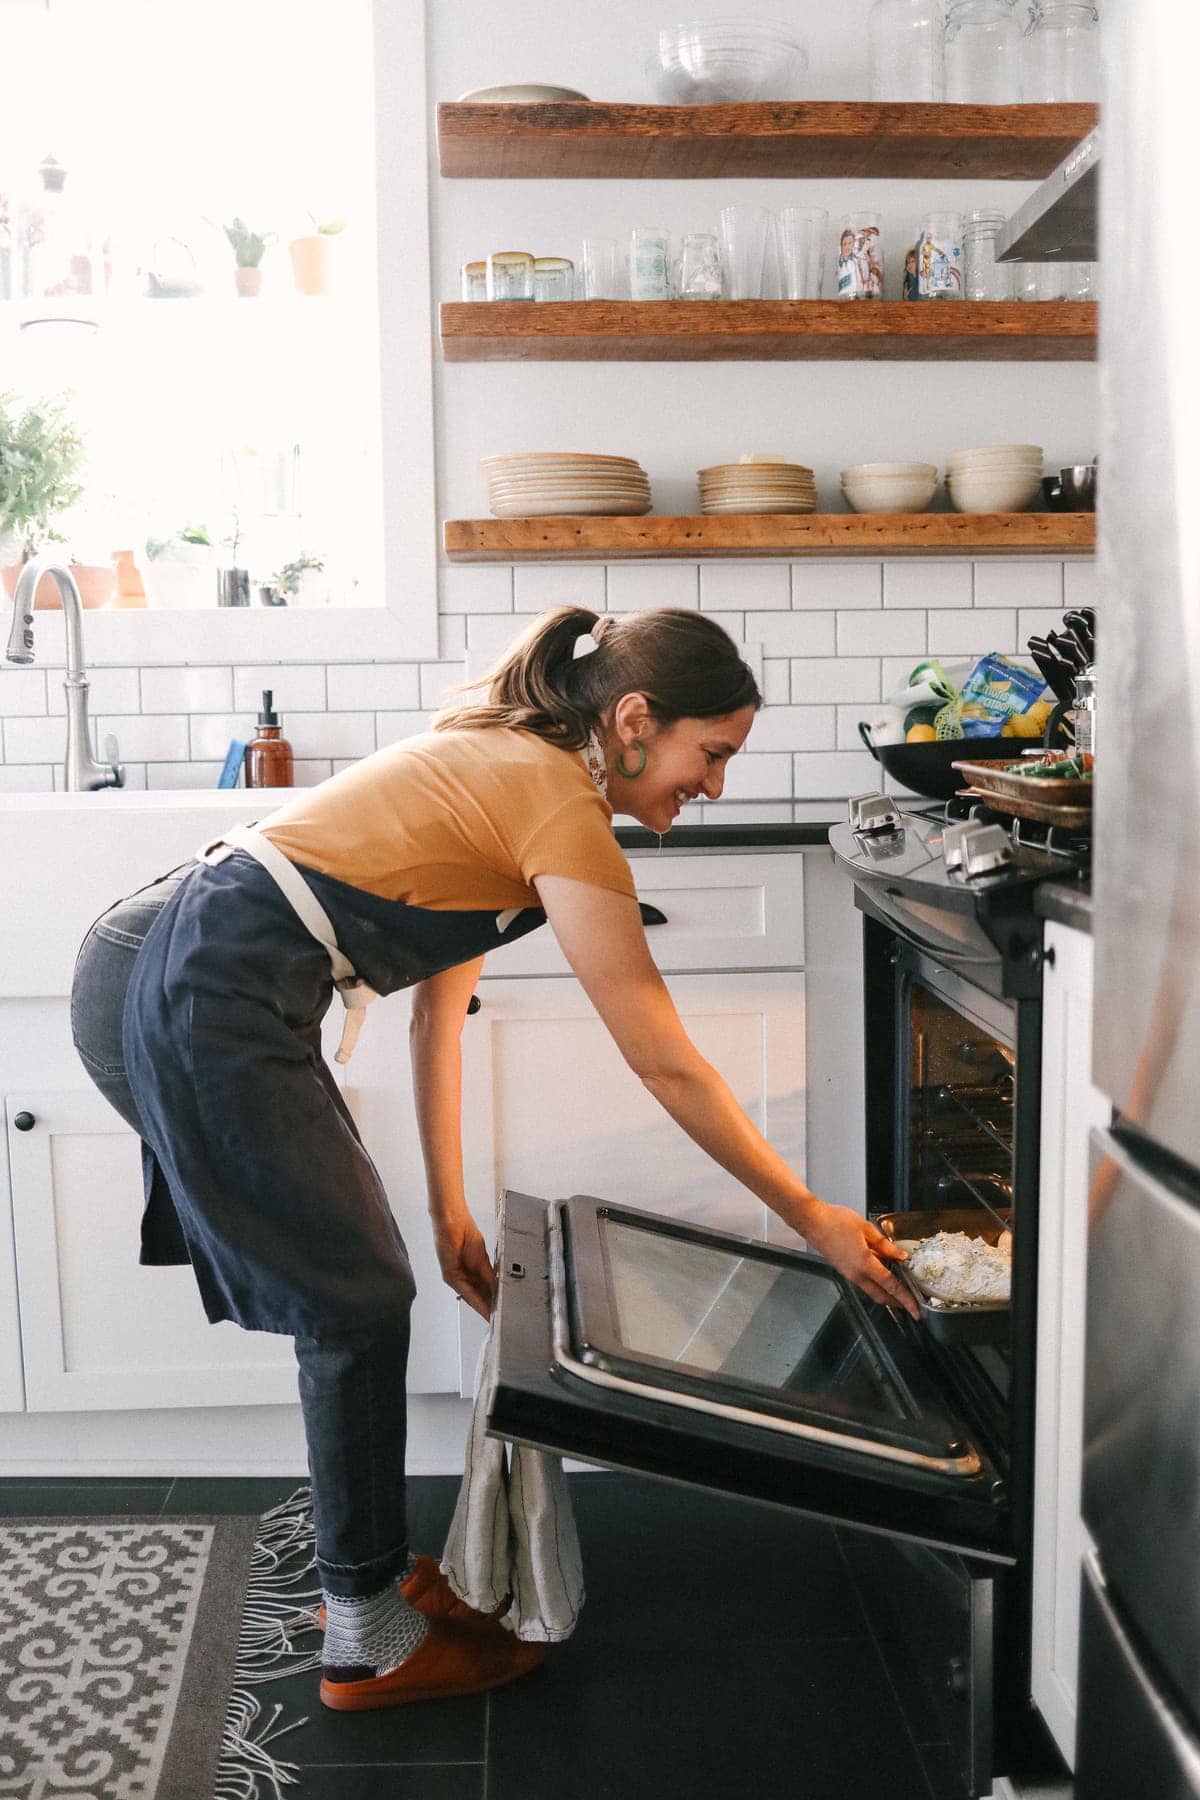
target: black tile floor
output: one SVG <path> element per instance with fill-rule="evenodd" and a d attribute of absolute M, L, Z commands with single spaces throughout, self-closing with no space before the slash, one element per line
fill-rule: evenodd
<path fill-rule="evenodd" d="M 571 1476 L 589 1597 L 576 1635 L 526 1679 L 494 1694 L 373 1714 L 335 1715 L 319 1707 L 314 1673 L 290 1677 L 260 1692 L 307 1722 L 287 1734 L 278 1752 L 302 1768 L 295 1800 L 770 1800 L 951 1800 L 941 1751 L 914 1742 L 836 1535 L 829 1527 L 701 1492 L 615 1475 Z M 179 1480 L 0 1481 L 0 1516 L 134 1513 L 259 1512 L 287 1497 L 297 1480 Z M 444 1539 L 458 1486 L 455 1478 L 415 1478 L 409 1484 L 413 1547 L 436 1554 Z"/>

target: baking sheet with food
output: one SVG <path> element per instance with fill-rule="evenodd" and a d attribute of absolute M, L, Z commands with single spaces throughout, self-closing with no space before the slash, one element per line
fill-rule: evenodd
<path fill-rule="evenodd" d="M 1091 774 L 1078 759 L 1052 752 L 1015 762 L 1012 758 L 955 760 L 953 767 L 978 791 L 1012 798 L 1091 809 L 1094 789 Z M 1070 769 L 1081 773 L 1056 773 Z"/>
<path fill-rule="evenodd" d="M 909 1262 L 893 1265 L 919 1303 L 921 1321 L 938 1340 L 949 1343 L 1001 1343 L 1008 1335 L 1009 1297 L 956 1299 L 943 1297 L 953 1291 L 954 1276 L 961 1271 L 965 1279 L 962 1291 L 975 1294 L 986 1290 L 986 1270 L 1006 1261 L 1011 1269 L 1011 1209 L 992 1214 L 979 1208 L 925 1211 L 899 1211 L 876 1216 L 875 1222 L 884 1234 L 909 1250 Z M 954 1241 L 962 1237 L 969 1243 L 981 1239 L 987 1253 L 973 1253 Z M 947 1265 L 940 1275 L 922 1277 L 922 1269 L 932 1261 Z M 933 1246 L 935 1255 L 917 1256 L 917 1246 Z"/>

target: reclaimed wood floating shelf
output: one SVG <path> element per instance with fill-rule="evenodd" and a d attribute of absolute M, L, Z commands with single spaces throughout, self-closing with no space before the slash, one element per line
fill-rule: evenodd
<path fill-rule="evenodd" d="M 564 516 L 502 520 L 491 518 L 446 520 L 443 525 L 443 548 L 450 559 L 463 562 L 612 561 L 638 558 L 659 559 L 901 555 L 977 557 L 1009 554 L 1058 556 L 1095 550 L 1095 515 L 1090 513 L 846 514 L 686 516 Z"/>
<path fill-rule="evenodd" d="M 488 178 L 697 178 L 1043 179 L 1098 122 L 1095 105 L 1016 105 L 880 104 L 839 101 L 666 106 L 571 102 L 540 105 L 440 103 L 437 115 L 440 170 L 443 176 Z"/>
<path fill-rule="evenodd" d="M 655 361 L 774 360 L 1087 361 L 1096 356 L 1096 306 L 1094 302 L 951 302 L 721 301 L 445 302 L 440 309 L 441 339 L 445 361 Z"/>

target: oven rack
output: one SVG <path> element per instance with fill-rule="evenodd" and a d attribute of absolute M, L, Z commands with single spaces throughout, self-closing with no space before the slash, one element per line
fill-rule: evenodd
<path fill-rule="evenodd" d="M 961 1185 L 985 1211 L 1005 1229 L 1011 1229 L 1012 1221 L 1003 1217 L 990 1202 L 975 1180 L 961 1170 L 939 1140 L 935 1138 L 929 1140 L 928 1146 L 944 1165 L 957 1184 Z"/>
<path fill-rule="evenodd" d="M 934 1097 L 940 1103 L 949 1102 L 959 1111 L 982 1133 L 1010 1157 L 1012 1153 L 1012 1140 L 1011 1133 L 1007 1136 L 990 1120 L 983 1116 L 963 1097 L 964 1090 L 949 1084 L 943 1084 L 934 1089 Z M 993 1090 L 988 1095 L 999 1101 L 1002 1107 L 1011 1114 L 1013 1103 L 1009 1096 Z"/>

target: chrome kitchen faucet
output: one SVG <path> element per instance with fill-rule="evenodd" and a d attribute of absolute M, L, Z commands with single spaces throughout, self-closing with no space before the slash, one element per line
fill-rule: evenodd
<path fill-rule="evenodd" d="M 82 631 L 82 600 L 70 567 L 45 556 L 26 562 L 16 584 L 13 619 L 6 651 L 7 660 L 20 665 L 33 664 L 33 599 L 43 574 L 53 577 L 61 597 L 65 621 L 67 666 L 64 686 L 67 726 L 67 738 L 64 768 L 66 791 L 77 792 L 124 786 L 124 769 L 117 763 L 118 747 L 115 737 L 105 737 L 105 762 L 94 760 L 87 706 L 88 681 L 83 666 Z"/>

